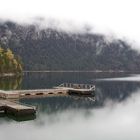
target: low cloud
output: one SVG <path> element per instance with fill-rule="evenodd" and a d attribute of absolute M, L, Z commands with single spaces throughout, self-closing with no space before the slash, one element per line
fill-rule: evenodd
<path fill-rule="evenodd" d="M 43 26 L 50 26 L 55 27 L 72 32 L 82 32 L 86 30 L 95 33 L 104 34 L 110 38 L 120 38 L 129 41 L 132 47 L 140 50 L 140 43 L 139 39 L 140 29 L 139 25 L 140 25 L 139 15 L 140 11 L 139 6 L 139 0 L 112 0 L 103 0 L 105 1 L 99 0 L 73 0 L 69 1 L 63 0 L 35 0 L 37 1 L 29 0 L 16 0 L 8 1 L 10 0 L 1 1 L 0 18 L 7 19 L 22 23 L 28 23 L 32 22 L 34 17 L 38 18 L 37 21 Z M 40 18 L 37 17 L 44 17 Z"/>
<path fill-rule="evenodd" d="M 3 122 L 0 126 L 0 130 L 1 139 L 6 140 L 11 139 L 20 140 L 18 139 L 24 140 L 28 140 L 32 139 L 36 140 L 40 139 L 44 140 L 46 139 L 53 140 L 57 140 L 58 138 L 62 140 L 85 140 L 86 138 L 89 140 L 94 140 L 92 139 L 99 140 L 105 139 L 110 140 L 114 139 L 117 140 L 123 140 L 121 139 L 133 140 L 131 139 L 139 140 L 140 138 L 139 132 L 140 128 L 139 122 L 140 114 L 139 105 L 140 107 L 140 91 L 139 89 L 136 93 L 132 94 L 133 95 L 123 102 L 116 102 L 108 101 L 104 107 L 100 108 L 96 108 L 89 110 L 65 110 L 64 112 L 60 112 L 56 114 L 42 114 L 37 120 L 33 121 L 19 123 L 17 122 Z M 25 137 L 20 137 L 23 136 Z"/>

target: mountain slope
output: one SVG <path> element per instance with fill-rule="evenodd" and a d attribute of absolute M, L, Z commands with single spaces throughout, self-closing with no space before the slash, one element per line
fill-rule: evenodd
<path fill-rule="evenodd" d="M 49 29 L 41 29 L 37 26 L 33 25 L 21 25 L 11 22 L 6 22 L 4 23 L 0 23 L 0 42 L 6 47 L 8 47 L 13 50 L 16 54 L 20 55 L 24 64 L 24 69 L 27 70 L 127 70 L 131 71 L 135 70 L 140 70 L 140 55 L 134 50 L 132 50 L 130 46 L 125 42 L 121 40 L 114 40 L 110 42 L 106 40 L 106 38 L 102 35 L 93 34 L 87 33 L 69 33 L 56 30 L 48 28 Z"/>

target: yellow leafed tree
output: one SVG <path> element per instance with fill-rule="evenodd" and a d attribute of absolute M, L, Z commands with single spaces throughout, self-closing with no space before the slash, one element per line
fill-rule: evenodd
<path fill-rule="evenodd" d="M 14 59 L 14 55 L 10 49 L 8 48 L 6 52 L 6 55 L 9 60 L 13 60 Z"/>
<path fill-rule="evenodd" d="M 8 48 L 9 49 L 3 49 L 0 45 L 0 74 L 3 73 L 21 73 L 22 71 L 22 63 L 18 58 L 20 57 L 15 56 L 12 51 Z"/>

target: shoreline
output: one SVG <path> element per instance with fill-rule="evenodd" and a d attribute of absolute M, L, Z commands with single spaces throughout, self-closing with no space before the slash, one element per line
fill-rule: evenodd
<path fill-rule="evenodd" d="M 67 71 L 61 70 L 54 70 L 50 71 L 50 70 L 32 71 L 26 70 L 22 72 L 22 74 L 17 73 L 19 74 L 15 73 L 4 73 L 0 74 L 0 78 L 3 77 L 12 77 L 22 75 L 24 75 L 24 73 L 140 73 L 140 71 L 122 71 L 124 70 L 116 71 L 111 70 L 107 71 L 96 70 L 94 71 L 79 71 L 75 70 L 77 71 L 71 70 L 65 70 Z"/>
<path fill-rule="evenodd" d="M 75 70 L 37 70 L 39 71 L 35 70 L 36 71 L 30 70 L 26 70 L 22 72 L 25 73 L 140 73 L 140 71 L 126 71 L 120 70 L 116 71 L 112 70 L 105 71 L 99 70 L 92 71 L 92 70 L 83 71 Z"/>

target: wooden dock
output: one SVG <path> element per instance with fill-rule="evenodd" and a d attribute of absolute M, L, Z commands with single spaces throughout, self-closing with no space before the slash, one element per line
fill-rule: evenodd
<path fill-rule="evenodd" d="M 37 89 L 35 90 L 14 90 L 6 91 L 0 90 L 0 112 L 3 112 L 4 114 L 18 117 L 22 117 L 26 116 L 26 117 L 30 116 L 34 116 L 35 115 L 37 110 L 36 107 L 31 106 L 19 103 L 20 102 L 15 102 L 12 100 L 18 100 L 22 98 L 36 98 L 41 97 L 39 98 L 50 96 L 62 96 L 67 94 L 67 90 L 65 89 Z"/>
<path fill-rule="evenodd" d="M 27 105 L 23 105 L 23 104 L 12 101 L 6 100 L 0 100 L 0 111 L 2 111 L 7 115 L 21 116 L 28 115 L 32 115 L 36 113 L 36 107 L 31 106 Z"/>
<path fill-rule="evenodd" d="M 39 97 L 54 96 L 67 95 L 72 92 L 73 92 L 77 94 L 79 94 L 80 92 L 81 95 L 88 94 L 90 95 L 91 94 L 95 91 L 95 85 L 83 84 L 77 84 L 66 83 L 62 84 L 58 86 L 51 89 L 42 89 L 26 90 L 14 90 L 6 91 L 0 90 L 0 98 L 5 99 L 12 99 L 29 98 L 34 98 Z"/>
<path fill-rule="evenodd" d="M 64 89 L 68 91 L 66 92 L 70 95 L 75 95 L 73 94 L 78 95 L 82 95 L 80 96 L 85 95 L 93 95 L 95 92 L 95 85 L 87 84 L 78 84 L 68 83 L 64 83 L 62 84 L 57 87 L 54 88 L 59 89 L 63 89 L 64 91 Z"/>
<path fill-rule="evenodd" d="M 42 97 L 51 96 L 62 95 L 66 95 L 68 93 L 67 89 L 36 89 L 34 90 L 14 90 L 6 91 L 0 90 L 0 98 L 5 99 L 14 99 L 27 98 L 31 98 Z"/>
<path fill-rule="evenodd" d="M 4 112 L 5 114 L 9 114 L 15 116 L 25 116 L 32 115 L 36 114 L 36 107 L 31 106 L 27 105 L 24 105 L 18 102 L 14 102 L 10 100 L 13 99 L 14 99 L 18 100 L 22 98 L 40 98 L 50 96 L 65 96 L 71 94 L 71 93 L 75 93 L 77 95 L 81 95 L 79 96 L 86 95 L 93 95 L 91 94 L 95 91 L 95 87 L 94 85 L 76 84 L 69 84 L 65 83 L 67 84 L 62 84 L 59 86 L 55 87 L 51 89 L 44 89 L 26 90 L 12 90 L 8 91 L 0 90 L 0 112 Z"/>

